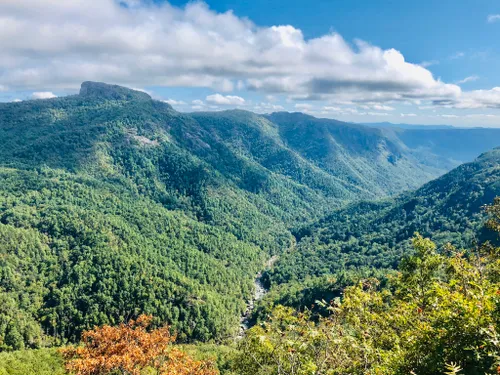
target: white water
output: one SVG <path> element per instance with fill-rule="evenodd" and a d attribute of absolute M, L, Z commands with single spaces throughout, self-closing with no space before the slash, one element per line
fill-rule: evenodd
<path fill-rule="evenodd" d="M 252 297 L 247 304 L 247 308 L 244 314 L 240 320 L 240 331 L 238 336 L 239 338 L 243 337 L 244 333 L 249 327 L 249 319 L 254 309 L 256 302 L 260 300 L 267 294 L 268 290 L 263 286 L 262 281 L 262 272 L 259 272 L 256 276 L 254 280 L 254 293 Z M 266 268 L 268 269 L 272 267 L 274 263 L 278 260 L 278 256 L 272 256 L 266 263 Z"/>

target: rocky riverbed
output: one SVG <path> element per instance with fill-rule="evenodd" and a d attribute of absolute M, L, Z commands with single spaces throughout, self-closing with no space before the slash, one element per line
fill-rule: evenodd
<path fill-rule="evenodd" d="M 243 337 L 244 333 L 249 327 L 250 322 L 249 321 L 255 306 L 256 302 L 263 298 L 268 292 L 262 283 L 262 272 L 259 272 L 256 276 L 254 282 L 254 293 L 252 297 L 248 302 L 246 310 L 240 321 L 240 331 L 238 337 Z M 266 270 L 272 267 L 274 263 L 278 260 L 278 256 L 272 256 L 266 263 Z"/>

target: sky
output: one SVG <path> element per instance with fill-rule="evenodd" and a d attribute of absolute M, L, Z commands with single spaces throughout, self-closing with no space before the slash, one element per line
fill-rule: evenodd
<path fill-rule="evenodd" d="M 153 98 L 169 102 L 175 109 L 185 112 L 239 108 L 261 113 L 280 111 L 298 111 L 317 116 L 352 122 L 386 122 L 415 124 L 500 127 L 500 0 L 348 0 L 208 0 L 204 2 L 149 0 L 1 0 L 0 8 L 0 101 L 41 100 L 77 93 L 81 82 L 89 80 L 118 84 L 148 92 Z"/>

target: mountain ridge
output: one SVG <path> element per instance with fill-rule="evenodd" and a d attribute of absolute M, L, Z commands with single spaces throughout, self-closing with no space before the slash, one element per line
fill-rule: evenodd
<path fill-rule="evenodd" d="M 253 279 L 267 258 L 293 250 L 295 228 L 318 221 L 349 202 L 387 197 L 418 186 L 446 172 L 448 167 L 435 167 L 444 156 L 424 158 L 405 144 L 394 134 L 371 128 L 297 114 L 260 115 L 245 111 L 232 111 L 188 114 L 175 111 L 171 106 L 142 92 L 113 85 L 85 82 L 81 94 L 51 99 L 0 104 L 0 232 L 0 246 L 6 255 L 1 258 L 0 297 L 11 308 L 7 313 L 12 325 L 0 329 L 17 331 L 23 339 L 15 344 L 34 348 L 42 342 L 61 343 L 78 340 L 81 332 L 93 325 L 115 324 L 145 312 L 156 316 L 158 323 L 168 321 L 178 330 L 181 341 L 218 340 L 233 335 L 252 292 Z"/>
<path fill-rule="evenodd" d="M 429 182 L 413 192 L 406 192 L 397 197 L 378 201 L 369 201 L 354 203 L 338 210 L 309 227 L 302 227 L 294 233 L 299 240 L 295 251 L 287 254 L 280 259 L 275 270 L 267 275 L 271 283 L 282 283 L 357 269 L 390 269 L 395 268 L 400 259 L 411 250 L 410 238 L 417 232 L 432 239 L 441 246 L 449 242 L 458 247 L 467 248 L 488 240 L 493 240 L 484 229 L 484 206 L 492 203 L 495 197 L 500 196 L 500 148 L 496 148 L 488 152 L 481 154 L 475 161 L 461 165 L 435 180 Z"/>

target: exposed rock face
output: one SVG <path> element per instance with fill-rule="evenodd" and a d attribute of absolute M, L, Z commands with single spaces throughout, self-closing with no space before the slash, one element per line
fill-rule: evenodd
<path fill-rule="evenodd" d="M 147 93 L 123 87 L 116 85 L 112 85 L 104 83 L 87 81 L 82 83 L 80 91 L 80 96 L 89 97 L 96 97 L 105 99 L 110 100 L 153 100 Z"/>

